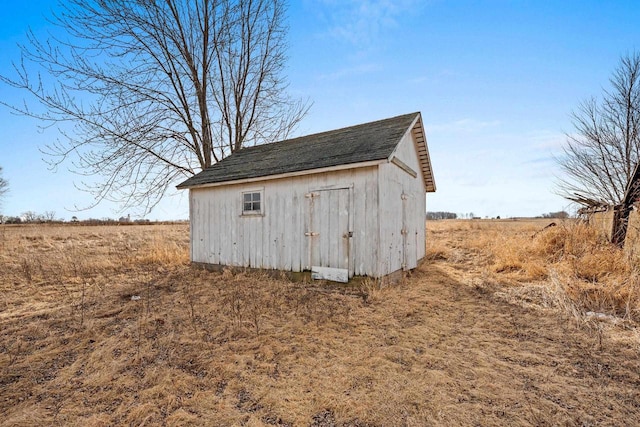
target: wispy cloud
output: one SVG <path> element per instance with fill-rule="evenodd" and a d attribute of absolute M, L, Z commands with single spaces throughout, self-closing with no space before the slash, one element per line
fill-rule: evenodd
<path fill-rule="evenodd" d="M 366 63 L 358 65 L 355 66 L 342 68 L 330 73 L 325 74 L 321 74 L 318 78 L 321 80 L 336 80 L 344 78 L 358 76 L 368 74 L 376 71 L 381 69 L 381 65 L 370 63 Z"/>
<path fill-rule="evenodd" d="M 552 164 L 555 160 L 556 159 L 552 156 L 544 156 L 546 157 L 542 157 L 527 159 L 524 161 L 520 163 L 523 165 L 547 165 Z"/>
<path fill-rule="evenodd" d="M 558 132 L 543 131 L 539 133 L 530 136 L 530 140 L 534 143 L 535 148 L 556 151 L 562 148 L 566 142 L 567 138 L 565 134 Z"/>
<path fill-rule="evenodd" d="M 447 69 L 445 69 L 433 74 L 424 74 L 413 77 L 408 79 L 407 82 L 411 84 L 434 83 L 443 81 L 445 79 L 450 79 L 459 75 L 457 73 Z"/>
<path fill-rule="evenodd" d="M 423 2 L 416 0 L 323 0 L 320 2 L 330 10 L 325 17 L 328 22 L 328 35 L 338 40 L 348 42 L 359 48 L 364 48 L 374 44 L 387 29 L 397 28 L 399 18 L 405 13 L 409 12 L 414 8 L 419 7 Z"/>
<path fill-rule="evenodd" d="M 472 133 L 498 127 L 502 124 L 500 120 L 484 121 L 470 118 L 466 118 L 450 122 L 438 124 L 426 124 L 427 132 L 453 132 Z"/>

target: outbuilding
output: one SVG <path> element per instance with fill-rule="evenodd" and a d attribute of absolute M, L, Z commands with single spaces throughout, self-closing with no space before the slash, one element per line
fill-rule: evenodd
<path fill-rule="evenodd" d="M 228 266 L 280 270 L 294 272 L 311 271 L 313 278 L 345 282 L 354 276 L 383 277 L 400 270 L 412 270 L 425 255 L 426 193 L 436 190 L 421 114 L 417 112 L 373 122 L 263 145 L 243 148 L 178 185 L 178 189 L 189 189 L 191 259 L 193 263 L 219 267 Z"/>

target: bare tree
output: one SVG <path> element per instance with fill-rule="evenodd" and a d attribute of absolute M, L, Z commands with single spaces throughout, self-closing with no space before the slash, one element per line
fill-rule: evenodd
<path fill-rule="evenodd" d="M 285 0 L 166 0 L 161 2 L 137 0 L 69 0 L 61 3 L 61 12 L 51 20 L 62 31 L 43 42 L 30 32 L 19 64 L 14 64 L 16 78 L 0 77 L 5 83 L 28 92 L 40 108 L 11 105 L 13 110 L 59 126 L 61 139 L 43 149 L 54 168 L 64 162 L 76 173 L 101 178 L 78 186 L 93 193 L 97 203 L 105 199 L 119 202 L 123 208 L 147 213 L 176 181 L 192 175 L 243 147 L 286 138 L 310 108 L 307 102 L 290 98 L 286 93 L 287 84 L 283 75 L 286 57 Z"/>
<path fill-rule="evenodd" d="M 56 220 L 56 212 L 54 211 L 45 211 L 41 216 L 43 221 L 48 222 L 52 222 Z"/>
<path fill-rule="evenodd" d="M 563 157 L 557 159 L 565 177 L 559 181 L 560 194 L 566 198 L 586 206 L 615 206 L 616 212 L 612 235 L 612 242 L 622 245 L 626 234 L 626 224 L 632 201 L 628 195 L 640 157 L 640 54 L 634 53 L 622 57 L 610 80 L 610 87 L 604 90 L 601 99 L 593 98 L 583 102 L 572 115 L 575 133 L 569 134 Z"/>
<path fill-rule="evenodd" d="M 40 221 L 42 220 L 42 216 L 33 211 L 27 211 L 22 213 L 22 215 L 21 215 L 25 222 L 31 223 Z"/>
<path fill-rule="evenodd" d="M 0 165 L 0 206 L 1 208 L 1 203 L 4 197 L 5 197 L 9 190 L 9 185 L 7 180 L 2 177 L 2 168 Z"/>
<path fill-rule="evenodd" d="M 622 201 L 640 156 L 640 55 L 636 53 L 622 57 L 610 80 L 610 88 L 605 90 L 601 99 L 592 98 L 582 103 L 572 116 L 575 133 L 569 134 L 563 157 L 559 158 L 559 164 L 565 175 L 564 179 L 559 182 L 561 194 L 566 198 L 585 205 L 598 204 L 616 206 Z"/>

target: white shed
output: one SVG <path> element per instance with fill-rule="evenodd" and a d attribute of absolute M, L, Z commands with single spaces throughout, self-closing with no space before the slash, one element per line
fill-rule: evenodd
<path fill-rule="evenodd" d="M 191 259 L 194 263 L 212 266 L 229 266 L 268 269 L 296 272 L 311 271 L 313 277 L 346 282 L 353 276 L 383 277 L 399 270 L 412 270 L 425 255 L 426 192 L 435 192 L 435 184 L 420 112 L 240 150 L 182 183 L 177 188 L 190 190 Z"/>

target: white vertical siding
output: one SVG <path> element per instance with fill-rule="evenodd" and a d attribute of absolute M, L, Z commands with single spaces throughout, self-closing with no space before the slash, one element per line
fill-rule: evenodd
<path fill-rule="evenodd" d="M 391 273 L 402 268 L 406 262 L 405 268 L 415 268 L 418 260 L 425 256 L 425 224 L 426 218 L 425 189 L 413 136 L 411 132 L 407 132 L 398 145 L 393 155 L 418 174 L 414 177 L 393 163 L 382 164 L 379 169 L 380 215 L 380 247 L 381 253 L 379 265 L 380 271 L 380 276 Z M 404 220 L 403 225 L 403 194 L 406 194 Z M 403 226 L 406 230 L 407 236 L 403 238 L 402 232 Z"/>
<path fill-rule="evenodd" d="M 193 262 L 238 266 L 301 271 L 309 268 L 309 238 L 304 233 L 310 230 L 310 199 L 304 196 L 312 191 L 327 190 L 333 188 L 350 188 L 349 219 L 353 235 L 350 247 L 350 274 L 377 276 L 377 262 L 379 238 L 378 225 L 378 167 L 367 167 L 249 183 L 218 186 L 191 190 L 191 227 L 192 239 L 191 254 Z M 242 216 L 242 192 L 263 189 L 263 216 Z M 321 221 L 328 221 L 329 215 L 322 215 Z M 322 209 L 331 209 L 329 205 Z"/>

